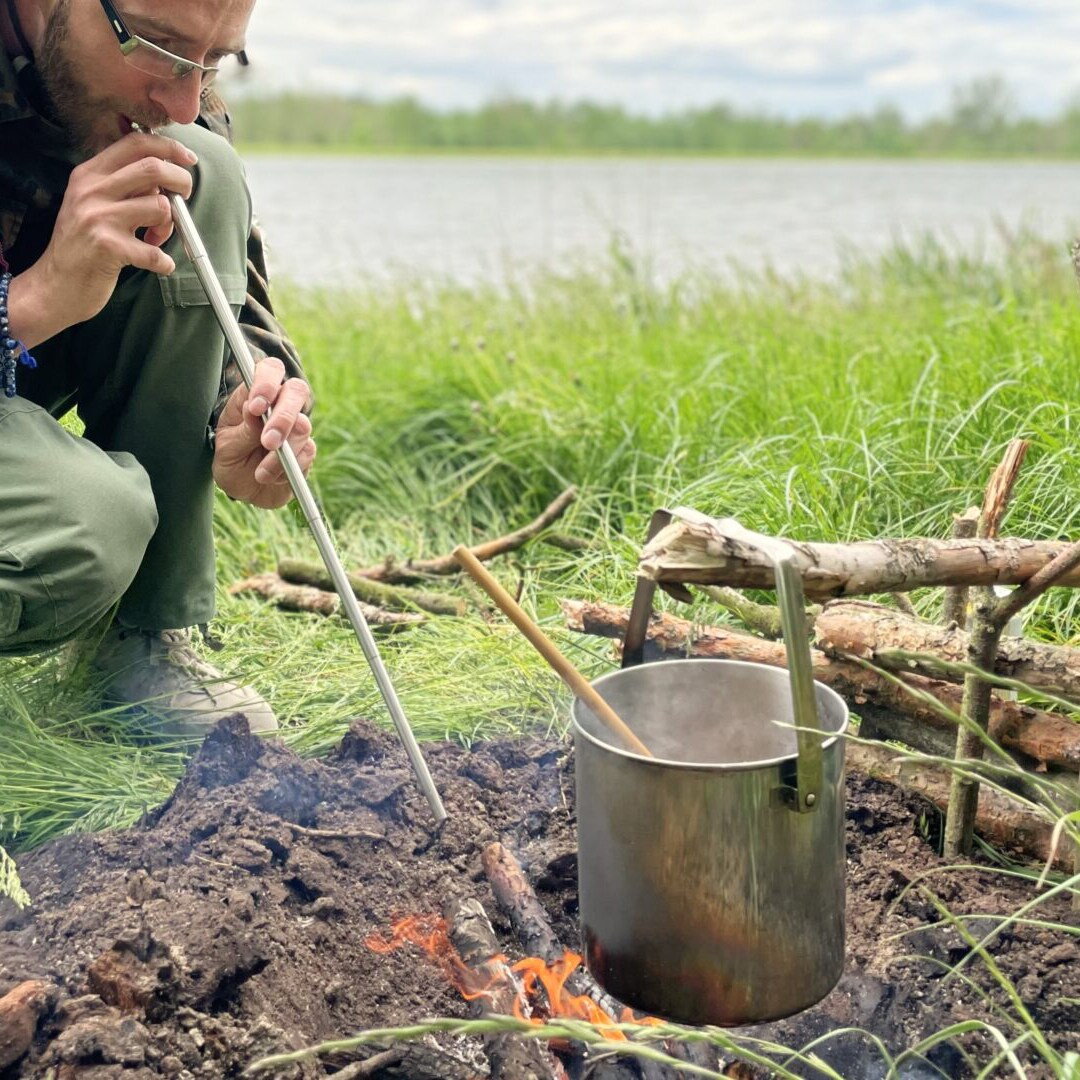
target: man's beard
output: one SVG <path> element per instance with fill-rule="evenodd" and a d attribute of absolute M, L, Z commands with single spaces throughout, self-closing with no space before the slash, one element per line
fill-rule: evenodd
<path fill-rule="evenodd" d="M 69 31 L 69 16 L 70 0 L 58 0 L 50 15 L 36 60 L 36 64 L 57 120 L 67 132 L 73 145 L 88 155 L 94 155 L 122 136 L 116 119 L 120 113 L 146 128 L 164 126 L 168 118 L 163 114 L 150 115 L 146 107 L 133 108 L 130 103 L 114 98 L 92 96 L 85 80 L 80 73 Z"/>

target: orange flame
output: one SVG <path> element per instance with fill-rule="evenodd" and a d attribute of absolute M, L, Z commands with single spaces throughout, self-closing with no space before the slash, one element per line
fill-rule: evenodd
<path fill-rule="evenodd" d="M 537 1024 L 554 1017 L 582 1019 L 598 1025 L 613 1024 L 616 1020 L 587 995 L 575 995 L 566 989 L 566 982 L 582 962 L 581 955 L 568 951 L 552 964 L 535 957 L 528 957 L 510 966 L 502 953 L 491 957 L 476 970 L 464 964 L 449 938 L 446 921 L 435 915 L 413 915 L 394 921 L 389 939 L 373 933 L 364 942 L 373 951 L 386 954 L 408 944 L 419 946 L 467 1000 L 491 999 L 491 991 L 509 982 L 515 990 L 513 1012 L 518 1019 Z M 619 1017 L 622 1023 L 661 1023 L 651 1018 L 637 1018 L 630 1009 L 624 1009 Z M 604 1032 L 607 1038 L 619 1040 L 627 1037 L 612 1027 Z"/>

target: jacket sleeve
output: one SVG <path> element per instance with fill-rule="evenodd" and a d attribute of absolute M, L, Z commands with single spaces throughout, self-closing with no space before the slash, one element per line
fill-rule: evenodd
<path fill-rule="evenodd" d="M 244 336 L 256 359 L 268 356 L 276 357 L 285 363 L 287 377 L 305 377 L 299 353 L 275 314 L 270 294 L 263 235 L 257 220 L 253 220 L 247 243 L 247 280 L 245 300 L 238 319 Z M 212 88 L 206 88 L 202 95 L 199 123 L 232 142 L 232 124 L 224 102 Z M 243 382 L 237 361 L 230 355 L 224 365 L 221 388 L 211 416 L 210 429 L 215 429 L 228 397 Z M 305 411 L 310 411 L 314 399 L 310 395 Z"/>

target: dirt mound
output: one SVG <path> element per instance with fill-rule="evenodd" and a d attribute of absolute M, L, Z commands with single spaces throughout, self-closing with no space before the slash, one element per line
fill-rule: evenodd
<path fill-rule="evenodd" d="M 437 831 L 394 737 L 359 720 L 330 759 L 304 762 L 277 741 L 253 738 L 237 718 L 223 723 L 196 755 L 173 796 L 138 827 L 123 832 L 65 837 L 20 860 L 20 871 L 35 903 L 25 914 L 0 905 L 0 998 L 17 987 L 27 999 L 5 1028 L 0 1012 L 0 1078 L 73 1078 L 230 1077 L 263 1055 L 376 1026 L 392 1026 L 435 1015 L 466 1016 L 467 1006 L 430 963 L 409 948 L 380 956 L 364 943 L 402 914 L 438 911 L 450 897 L 475 897 L 484 904 L 509 956 L 521 955 L 491 897 L 479 860 L 484 844 L 501 838 L 521 859 L 563 942 L 576 949 L 576 855 L 571 752 L 567 744 L 525 739 L 485 742 L 467 750 L 453 744 L 429 744 L 424 750 L 451 817 Z M 930 901 L 914 890 L 886 920 L 886 910 L 913 878 L 938 863 L 924 834 L 925 809 L 870 781 L 849 780 L 848 965 L 840 986 L 820 1006 L 760 1032 L 794 1045 L 848 1023 L 871 1028 L 896 1051 L 955 1019 L 991 1015 L 977 993 L 960 981 L 943 985 L 941 966 L 961 958 L 968 948 L 956 931 L 931 926 L 938 918 Z M 993 953 L 1043 1027 L 1062 1046 L 1080 1050 L 1080 955 L 1071 938 L 1049 929 L 1015 927 L 1000 937 Z M 953 911 L 995 914 L 1012 910 L 1031 895 L 1030 886 L 980 870 L 934 881 Z M 862 1042 L 849 1040 L 830 1052 L 846 1077 L 876 1075 L 871 1053 Z M 966 1068 L 958 1052 L 944 1047 L 935 1060 L 956 1077 Z M 340 1060 L 295 1068 L 295 1076 L 327 1076 L 343 1066 Z M 1049 904 L 1039 917 L 1076 924 L 1065 904 Z M 389 1056 L 375 1078 L 404 1075 Z M 890 940 L 890 933 L 922 924 L 915 939 Z M 987 1043 L 970 1045 L 986 1061 Z"/>

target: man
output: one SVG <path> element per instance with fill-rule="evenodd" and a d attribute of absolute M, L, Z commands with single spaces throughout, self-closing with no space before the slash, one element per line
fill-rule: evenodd
<path fill-rule="evenodd" d="M 251 689 L 225 680 L 191 650 L 191 626 L 205 625 L 214 612 L 213 483 L 232 497 L 266 509 L 284 506 L 292 494 L 274 451 L 287 439 L 306 473 L 316 453 L 305 409 L 310 391 L 266 297 L 261 250 L 239 161 L 226 140 L 206 128 L 220 125 L 224 112 L 210 87 L 219 64 L 242 52 L 252 0 L 91 0 L 0 0 L 0 235 L 6 267 L 9 346 L 3 350 L 17 381 L 14 396 L 0 396 L 0 654 L 27 653 L 61 643 L 108 623 L 94 663 L 107 679 L 109 702 L 143 708 L 169 733 L 200 734 L 228 712 L 243 711 L 256 731 L 277 726 L 269 706 Z M 173 230 L 165 190 L 185 197 L 211 260 L 259 358 L 251 394 L 241 383 L 212 312 Z M 86 429 L 77 439 L 56 421 L 74 405 Z M 14 365 L 24 346 L 36 360 L 36 368 Z"/>

